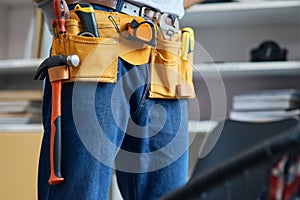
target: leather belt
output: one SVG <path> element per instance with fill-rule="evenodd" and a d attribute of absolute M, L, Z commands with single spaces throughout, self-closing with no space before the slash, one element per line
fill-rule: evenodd
<path fill-rule="evenodd" d="M 154 9 L 149 7 L 143 6 L 139 6 L 134 4 L 127 1 L 125 1 L 123 6 L 120 12 L 126 14 L 133 16 L 145 16 L 151 19 L 158 20 L 158 19 L 161 14 L 161 13 Z M 96 4 L 107 7 L 112 9 L 116 9 L 116 7 L 118 0 L 66 0 L 67 4 L 74 4 L 82 2 L 87 2 L 92 4 Z"/>
<path fill-rule="evenodd" d="M 94 4 L 97 4 L 108 7 L 109 8 L 115 9 L 117 4 L 118 0 L 66 0 L 67 4 L 74 4 L 82 2 L 86 2 Z"/>
<path fill-rule="evenodd" d="M 139 6 L 132 3 L 128 1 L 124 1 L 123 7 L 122 8 L 120 12 L 126 14 L 133 16 L 139 16 L 146 17 L 152 21 L 153 22 L 158 24 L 159 20 L 163 13 L 160 12 L 153 8 L 145 6 Z M 66 0 L 67 4 L 74 4 L 82 2 L 87 2 L 92 4 L 96 4 L 110 8 L 114 10 L 115 10 L 118 2 L 118 0 Z M 166 21 L 163 23 L 171 26 L 175 26 L 175 23 L 177 16 L 168 14 L 167 17 Z"/>

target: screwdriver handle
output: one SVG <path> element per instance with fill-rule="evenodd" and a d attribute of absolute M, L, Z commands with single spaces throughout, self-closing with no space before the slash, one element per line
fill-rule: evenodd
<path fill-rule="evenodd" d="M 63 1 L 65 0 L 53 0 L 53 9 L 55 18 L 54 23 L 57 27 L 59 33 L 65 33 L 66 31 L 65 25 L 66 15 L 68 10 L 66 6 L 67 4 Z"/>
<path fill-rule="evenodd" d="M 75 9 L 74 7 L 75 12 L 79 18 L 81 22 L 83 28 L 82 35 L 84 34 L 86 35 L 91 34 L 95 37 L 99 37 L 98 29 L 95 17 L 94 10 L 91 4 L 85 2 L 81 2 L 77 4 L 76 3 Z"/>
<path fill-rule="evenodd" d="M 186 27 L 182 29 L 182 59 L 184 60 L 188 60 L 188 54 L 194 51 L 194 33 L 193 29 L 189 27 Z"/>

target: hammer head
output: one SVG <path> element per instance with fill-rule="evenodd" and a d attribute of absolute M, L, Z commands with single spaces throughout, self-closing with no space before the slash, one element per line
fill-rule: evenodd
<path fill-rule="evenodd" d="M 59 55 L 55 55 L 57 56 L 52 56 L 44 60 L 40 65 L 35 73 L 33 80 L 43 80 L 46 76 L 49 68 L 66 65 L 70 66 L 71 65 L 76 67 L 79 63 L 79 57 L 76 55 L 67 56 Z"/>

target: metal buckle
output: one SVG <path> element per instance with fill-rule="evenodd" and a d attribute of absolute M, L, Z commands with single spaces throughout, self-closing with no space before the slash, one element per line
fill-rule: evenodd
<path fill-rule="evenodd" d="M 140 16 L 144 17 L 150 20 L 154 23 L 157 23 L 161 15 L 161 13 L 153 9 L 154 8 L 147 7 L 143 6 L 145 7 L 141 7 Z"/>
<path fill-rule="evenodd" d="M 124 1 L 123 7 L 121 11 L 123 13 L 133 16 L 140 16 L 141 7 L 140 9 L 140 7 L 126 1 Z"/>
<path fill-rule="evenodd" d="M 171 40 L 172 40 L 174 35 L 178 32 L 179 28 L 179 24 L 178 19 L 175 15 L 172 15 L 168 13 L 162 13 L 152 8 L 145 6 L 140 7 L 126 1 L 125 1 L 122 9 L 121 12 L 133 16 L 140 16 L 146 18 L 150 20 L 155 24 L 159 24 L 161 30 L 163 35 L 164 39 Z"/>

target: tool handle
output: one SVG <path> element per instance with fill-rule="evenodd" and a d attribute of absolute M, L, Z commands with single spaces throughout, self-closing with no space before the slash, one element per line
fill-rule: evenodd
<path fill-rule="evenodd" d="M 194 33 L 193 29 L 189 27 L 186 27 L 182 29 L 182 59 L 184 60 L 188 60 L 188 54 L 189 54 L 194 51 Z"/>
<path fill-rule="evenodd" d="M 61 144 L 62 140 L 61 121 L 61 94 L 62 82 L 63 81 L 59 80 L 51 83 L 52 87 L 52 106 L 51 127 L 50 149 L 50 177 L 48 181 L 50 185 L 54 185 L 59 183 L 63 181 L 64 179 L 61 174 L 61 156 L 62 148 Z"/>
<path fill-rule="evenodd" d="M 187 32 L 183 32 L 182 35 L 182 59 L 184 60 L 188 60 L 189 44 L 189 33 Z"/>
<path fill-rule="evenodd" d="M 65 33 L 66 31 L 65 25 L 66 15 L 68 12 L 68 8 L 66 6 L 67 4 L 63 1 L 65 0 L 53 0 L 53 9 L 55 17 L 54 23 L 56 24 L 59 33 Z"/>
<path fill-rule="evenodd" d="M 88 36 L 88 33 L 93 35 L 95 37 L 99 37 L 98 29 L 95 17 L 94 10 L 91 4 L 85 2 L 81 2 L 81 3 L 76 4 L 75 9 L 74 7 L 75 12 L 79 18 L 83 27 L 82 35 L 84 35 L 84 34 Z"/>

